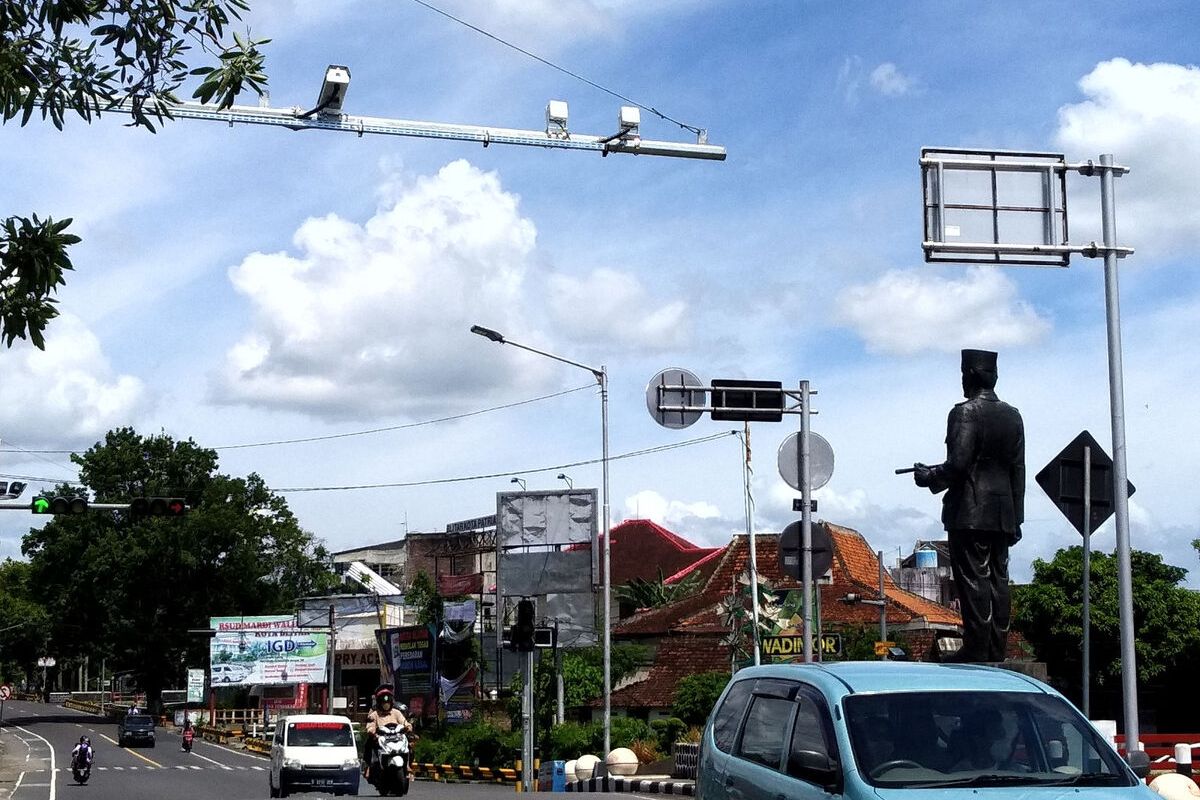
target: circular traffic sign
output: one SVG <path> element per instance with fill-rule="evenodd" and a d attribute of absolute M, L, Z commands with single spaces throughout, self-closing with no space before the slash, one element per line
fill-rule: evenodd
<path fill-rule="evenodd" d="M 670 368 L 661 371 L 649 381 L 646 392 L 647 407 L 652 417 L 661 425 L 668 428 L 677 429 L 685 428 L 693 424 L 701 417 L 703 412 L 692 410 L 677 410 L 686 407 L 704 406 L 706 391 L 700 388 L 702 384 L 698 377 L 689 371 L 677 368 Z M 673 406 L 676 410 L 662 410 Z"/>
<path fill-rule="evenodd" d="M 0 685 L 0 700 L 6 700 L 10 699 L 12 692 L 12 688 L 9 684 Z"/>
<path fill-rule="evenodd" d="M 834 453 L 828 442 L 821 435 L 809 432 L 809 443 L 810 489 L 815 490 L 824 486 L 832 476 L 834 468 Z M 785 438 L 778 450 L 778 470 L 784 481 L 794 489 L 801 490 L 799 455 L 799 443 L 800 435 L 797 431 Z"/>
<path fill-rule="evenodd" d="M 802 580 L 802 523 L 798 521 L 791 523 L 782 531 L 779 542 L 779 557 L 781 571 L 797 580 Z M 812 560 L 812 578 L 817 579 L 824 577 L 832 567 L 833 555 L 832 537 L 824 524 L 810 523 Z"/>

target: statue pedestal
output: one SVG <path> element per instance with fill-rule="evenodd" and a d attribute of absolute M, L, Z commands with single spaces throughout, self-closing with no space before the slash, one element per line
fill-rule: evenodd
<path fill-rule="evenodd" d="M 1029 661 L 1005 661 L 1003 662 L 974 662 L 979 665 L 998 668 L 1020 673 L 1036 679 L 1045 683 L 1049 683 L 1047 664 L 1043 662 Z"/>

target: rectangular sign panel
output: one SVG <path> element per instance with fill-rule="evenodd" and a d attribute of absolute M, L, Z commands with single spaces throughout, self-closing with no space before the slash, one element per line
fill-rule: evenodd
<path fill-rule="evenodd" d="M 377 631 L 381 649 L 386 656 L 386 671 L 390 674 L 397 700 L 408 704 L 413 716 L 429 716 L 436 710 L 433 704 L 426 704 L 433 692 L 435 668 L 435 638 L 431 625 L 418 625 Z"/>
<path fill-rule="evenodd" d="M 210 683 L 212 687 L 317 683 L 325 683 L 328 657 L 328 635 L 298 628 L 294 616 L 239 616 L 210 618 L 210 626 L 215 632 L 210 645 Z"/>
<path fill-rule="evenodd" d="M 205 670 L 201 669 L 188 669 L 187 674 L 187 703 L 202 703 L 204 698 Z"/>

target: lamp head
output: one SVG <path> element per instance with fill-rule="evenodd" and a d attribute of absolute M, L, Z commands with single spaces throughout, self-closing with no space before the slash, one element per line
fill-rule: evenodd
<path fill-rule="evenodd" d="M 504 336 L 497 331 L 477 325 L 473 325 L 470 330 L 473 334 L 482 336 L 494 342 L 503 344 L 505 341 Z"/>

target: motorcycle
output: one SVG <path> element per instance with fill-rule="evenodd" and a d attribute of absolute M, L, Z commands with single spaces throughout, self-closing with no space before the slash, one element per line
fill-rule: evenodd
<path fill-rule="evenodd" d="M 369 772 L 369 781 L 382 797 L 391 794 L 405 797 L 409 788 L 409 774 L 408 770 L 411 757 L 409 738 L 406 729 L 395 723 L 390 723 L 379 728 L 375 733 L 376 745 L 372 766 Z"/>
<path fill-rule="evenodd" d="M 86 783 L 90 776 L 92 761 L 92 752 L 90 748 L 84 748 L 75 752 L 72 758 L 72 772 L 73 778 L 78 784 L 82 785 Z"/>
<path fill-rule="evenodd" d="M 183 752 L 191 752 L 194 738 L 194 729 L 189 727 L 182 732 L 182 748 Z"/>

